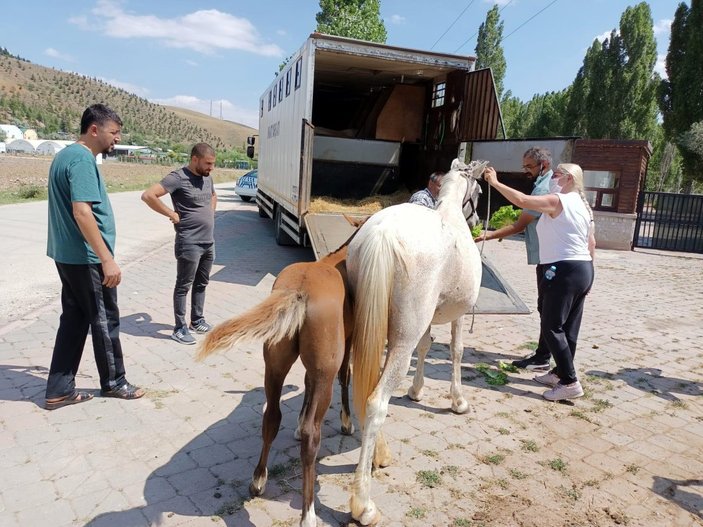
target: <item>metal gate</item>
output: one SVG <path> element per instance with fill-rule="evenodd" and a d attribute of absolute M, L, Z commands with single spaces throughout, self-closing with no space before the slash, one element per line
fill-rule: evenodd
<path fill-rule="evenodd" d="M 698 253 L 703 253 L 703 195 L 691 195 L 657 192 L 641 192 L 639 198 L 633 246 L 636 247 Z"/>

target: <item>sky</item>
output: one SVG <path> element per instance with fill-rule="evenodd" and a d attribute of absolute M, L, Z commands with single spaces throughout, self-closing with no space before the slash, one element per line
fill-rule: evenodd
<path fill-rule="evenodd" d="M 296 51 L 315 28 L 319 2 L 314 0 L 167 0 L 73 0 L 69 1 L 35 0 L 29 4 L 16 1 L 4 2 L 0 10 L 0 46 L 36 64 L 95 77 L 157 103 L 183 107 L 258 128 L 258 100 L 275 75 L 282 61 Z M 525 102 L 536 94 L 564 89 L 573 81 L 593 40 L 606 37 L 616 28 L 625 9 L 639 2 L 617 0 L 380 0 L 382 17 L 387 30 L 387 45 L 474 56 L 478 29 L 492 5 L 498 4 L 504 27 L 503 48 L 507 64 L 504 87 Z M 670 27 L 679 0 L 649 0 L 659 57 L 656 69 L 663 77 L 665 55 L 669 45 Z"/>

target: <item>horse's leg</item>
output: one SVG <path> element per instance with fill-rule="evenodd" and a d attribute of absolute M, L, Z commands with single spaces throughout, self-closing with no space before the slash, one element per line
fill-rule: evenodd
<path fill-rule="evenodd" d="M 310 392 L 308 403 L 303 410 L 301 422 L 301 458 L 303 474 L 303 509 L 300 527 L 313 527 L 317 524 L 314 503 L 314 492 L 316 477 L 316 459 L 319 451 L 322 421 L 331 401 L 333 389 L 334 371 L 327 372 L 322 370 L 317 378 L 310 377 L 306 383 L 306 391 Z"/>
<path fill-rule="evenodd" d="M 290 369 L 298 356 L 296 340 L 285 339 L 272 347 L 264 344 L 266 409 L 263 416 L 262 433 L 263 443 L 259 461 L 255 469 L 249 489 L 251 495 L 256 496 L 261 495 L 264 491 L 268 475 L 267 468 L 267 462 L 271 445 L 278 432 L 281 420 L 280 401 L 283 383 Z"/>
<path fill-rule="evenodd" d="M 431 345 L 430 326 L 421 338 L 416 349 L 417 349 L 417 358 L 416 369 L 412 385 L 408 390 L 407 394 L 410 399 L 414 401 L 420 401 L 423 395 L 424 377 L 424 362 Z"/>
<path fill-rule="evenodd" d="M 451 408 L 453 412 L 460 414 L 466 413 L 469 409 L 469 405 L 462 393 L 461 380 L 461 363 L 464 351 L 463 346 L 463 338 L 462 334 L 463 322 L 464 317 L 462 316 L 452 322 L 451 329 L 451 342 L 450 346 L 453 366 L 450 393 L 452 403 Z"/>
<path fill-rule="evenodd" d="M 413 348 L 411 344 L 400 347 L 390 347 L 388 351 L 385 366 L 379 382 L 367 401 L 366 410 L 366 417 L 362 437 L 362 442 L 359 462 L 356 469 L 350 505 L 352 517 L 363 525 L 369 525 L 376 524 L 380 519 L 380 514 L 369 495 L 373 452 L 381 427 L 387 414 L 388 405 L 392 394 L 408 372 Z"/>
<path fill-rule="evenodd" d="M 338 373 L 338 379 L 341 389 L 342 409 L 340 412 L 340 417 L 342 425 L 341 430 L 344 435 L 352 435 L 354 432 L 354 425 L 352 421 L 349 402 L 349 392 L 351 345 L 351 339 L 347 339 L 345 346 L 344 357 Z"/>
<path fill-rule="evenodd" d="M 305 410 L 309 404 L 310 390 L 309 382 L 307 372 L 304 378 L 304 398 L 303 402 L 298 419 L 297 426 L 294 432 L 294 438 L 299 441 L 301 438 L 301 433 L 302 423 L 304 416 Z"/>

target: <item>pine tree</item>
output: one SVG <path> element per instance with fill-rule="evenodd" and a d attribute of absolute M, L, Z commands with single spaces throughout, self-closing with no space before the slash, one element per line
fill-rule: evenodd
<path fill-rule="evenodd" d="M 316 16 L 317 26 L 316 31 L 323 33 L 381 43 L 385 43 L 387 36 L 386 29 L 380 14 L 380 0 L 320 0 L 320 11 Z"/>
<path fill-rule="evenodd" d="M 693 125 L 703 120 L 703 73 L 700 62 L 703 51 L 703 0 L 691 0 L 689 8 L 683 1 L 677 8 L 671 28 L 670 44 L 666 59 L 666 70 L 668 78 L 660 84 L 660 107 L 663 117 L 665 137 L 678 146 L 681 154 L 684 174 L 683 188 L 685 192 L 690 192 L 694 181 L 703 181 L 703 158 L 691 146 L 691 134 Z"/>
<path fill-rule="evenodd" d="M 486 13 L 486 20 L 480 25 L 478 33 L 477 42 L 475 50 L 476 54 L 476 69 L 486 68 L 491 67 L 498 97 L 501 98 L 503 93 L 503 82 L 506 71 L 506 61 L 504 55 L 502 46 L 503 30 L 503 23 L 500 19 L 498 5 L 496 4 Z"/>

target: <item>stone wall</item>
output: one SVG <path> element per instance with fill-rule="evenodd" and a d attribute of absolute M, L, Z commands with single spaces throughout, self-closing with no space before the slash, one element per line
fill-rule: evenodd
<path fill-rule="evenodd" d="M 596 248 L 623 250 L 631 250 L 637 216 L 636 214 L 607 212 L 603 211 L 594 211 L 594 215 L 596 243 Z"/>

